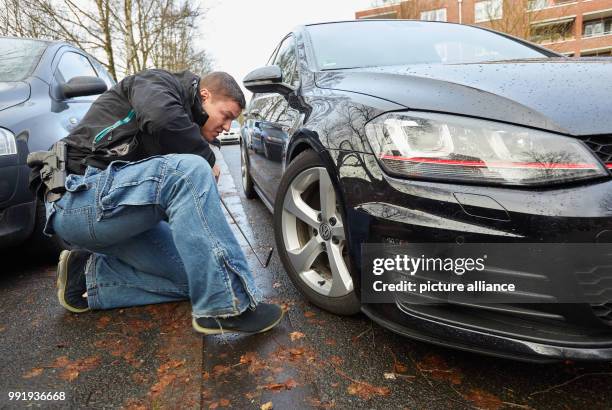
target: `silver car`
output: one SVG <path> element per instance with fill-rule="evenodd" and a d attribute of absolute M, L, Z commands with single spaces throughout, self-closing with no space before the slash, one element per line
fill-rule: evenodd
<path fill-rule="evenodd" d="M 231 124 L 230 131 L 225 131 L 218 135 L 218 140 L 222 143 L 220 144 L 239 143 L 240 141 L 240 123 L 234 119 Z"/>

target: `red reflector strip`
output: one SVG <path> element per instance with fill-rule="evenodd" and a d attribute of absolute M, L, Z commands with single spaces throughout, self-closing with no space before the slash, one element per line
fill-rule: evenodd
<path fill-rule="evenodd" d="M 606 168 L 611 169 L 612 169 L 612 163 L 606 163 L 605 166 L 606 164 Z"/>
<path fill-rule="evenodd" d="M 486 168 L 510 168 L 543 169 L 597 169 L 597 166 L 593 164 L 567 163 L 549 163 L 527 162 L 489 162 L 479 161 L 457 160 L 431 158 L 413 157 L 405 157 L 390 155 L 381 155 L 380 158 L 390 160 L 432 164 L 469 167 Z M 612 164 L 607 164 L 607 168 L 612 168 Z"/>

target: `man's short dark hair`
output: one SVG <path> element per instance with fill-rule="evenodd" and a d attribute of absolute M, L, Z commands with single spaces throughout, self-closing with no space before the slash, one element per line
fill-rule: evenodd
<path fill-rule="evenodd" d="M 246 105 L 245 97 L 239 85 L 232 76 L 225 72 L 216 71 L 218 72 L 211 72 L 200 79 L 199 89 L 206 88 L 213 96 L 221 96 L 232 99 L 239 105 L 241 109 L 244 109 Z"/>

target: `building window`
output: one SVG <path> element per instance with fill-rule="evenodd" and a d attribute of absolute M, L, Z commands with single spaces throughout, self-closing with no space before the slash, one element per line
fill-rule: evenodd
<path fill-rule="evenodd" d="M 393 12 L 380 13 L 359 17 L 359 19 L 396 19 L 398 18 L 397 13 L 396 11 L 391 11 Z"/>
<path fill-rule="evenodd" d="M 609 18 L 596 20 L 588 21 L 584 23 L 583 36 L 586 37 L 590 37 L 603 35 L 612 34 L 612 17 L 607 17 Z"/>
<path fill-rule="evenodd" d="M 440 9 L 425 11 L 420 13 L 420 20 L 431 21 L 440 21 L 447 22 L 446 8 L 442 8 Z"/>
<path fill-rule="evenodd" d="M 551 6 L 552 4 L 551 0 L 529 0 L 528 3 L 528 10 L 538 10 L 546 8 Z"/>
<path fill-rule="evenodd" d="M 530 40 L 539 43 L 553 43 L 573 39 L 574 30 L 573 29 L 573 19 L 572 21 L 560 22 L 561 23 L 542 25 L 532 26 Z"/>
<path fill-rule="evenodd" d="M 475 3 L 475 22 L 482 22 L 494 20 L 501 19 L 503 15 L 503 0 L 486 0 L 484 1 L 480 1 Z"/>
<path fill-rule="evenodd" d="M 600 57 L 605 56 L 603 57 L 608 57 L 612 56 L 612 48 L 608 48 L 610 49 L 594 50 L 582 52 L 581 53 L 581 57 Z"/>

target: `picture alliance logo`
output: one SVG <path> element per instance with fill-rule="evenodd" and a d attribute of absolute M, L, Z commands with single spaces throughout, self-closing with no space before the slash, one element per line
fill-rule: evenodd
<path fill-rule="evenodd" d="M 414 275 L 418 272 L 424 272 L 428 271 L 437 272 L 451 272 L 460 276 L 467 272 L 476 271 L 480 272 L 485 269 L 485 261 L 487 257 L 486 254 L 478 258 L 466 257 L 468 258 L 452 258 L 426 257 L 423 255 L 415 258 L 408 255 L 397 255 L 392 258 L 377 258 L 373 259 L 373 266 L 372 273 L 378 276 L 382 275 L 386 272 L 402 272 L 407 274 Z"/>

